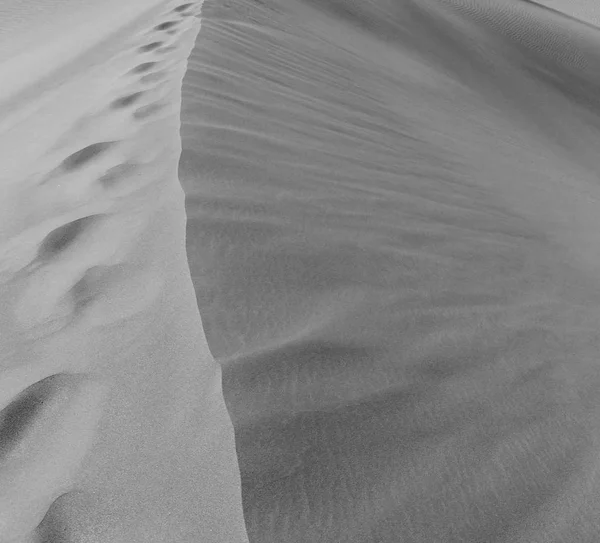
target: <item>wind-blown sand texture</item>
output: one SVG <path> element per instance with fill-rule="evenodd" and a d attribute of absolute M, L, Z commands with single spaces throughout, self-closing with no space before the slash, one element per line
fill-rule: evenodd
<path fill-rule="evenodd" d="M 0 0 L 0 45 L 0 408 L 0 543 L 240 543 L 258 543 L 595 543 L 600 540 L 600 369 L 600 287 L 600 200 L 599 161 L 600 15 L 592 2 L 485 0 L 206 0 L 198 36 L 199 3 L 70 1 L 28 3 Z"/>
<path fill-rule="evenodd" d="M 176 173 L 181 149 L 180 133 L 181 82 L 199 29 L 200 2 L 131 1 L 14 3 L 0 1 L 0 369 L 0 542 L 109 543 L 247 542 L 241 506 L 240 482 L 231 422 L 223 401 L 220 369 L 208 351 L 186 259 L 184 195 Z"/>
<path fill-rule="evenodd" d="M 249 540 L 262 543 L 563 543 L 600 541 L 600 334 L 600 182 L 599 178 L 600 34 L 591 15 L 584 23 L 532 4 L 515 0 L 384 0 L 206 1 L 202 27 L 183 88 L 181 180 L 188 195 L 189 260 L 210 346 L 224 368 L 224 390 L 236 431 Z"/>

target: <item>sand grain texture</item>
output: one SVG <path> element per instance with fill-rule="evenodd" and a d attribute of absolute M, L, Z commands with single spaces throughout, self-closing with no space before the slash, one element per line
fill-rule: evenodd
<path fill-rule="evenodd" d="M 231 423 L 222 397 L 221 372 L 207 347 L 186 259 L 184 194 L 176 175 L 181 147 L 180 133 L 181 85 L 189 55 L 200 27 L 200 2 L 150 2 L 66 3 L 38 2 L 40 8 L 2 3 L 0 12 L 5 23 L 5 9 L 16 17 L 0 31 L 0 203 L 0 408 L 0 541 L 8 543 L 247 542 L 241 506 L 239 473 Z"/>
<path fill-rule="evenodd" d="M 0 538 L 0 543 L 234 543 L 248 541 L 260 543 L 595 543 L 599 541 L 600 347 L 599 135 L 600 42 L 598 10 L 591 2 L 496 0 L 206 0 L 199 32 L 199 2 L 29 2 L 1 1 L 0 57 Z"/>
<path fill-rule="evenodd" d="M 188 255 L 209 344 L 224 368 L 224 390 L 236 431 L 246 519 L 251 542 L 272 543 L 586 542 L 600 541 L 598 468 L 600 376 L 597 360 L 599 307 L 599 89 L 600 31 L 594 27 L 520 0 L 415 0 L 206 2 L 203 27 L 190 61 L 184 91 L 180 176 L 188 197 L 188 239 L 196 240 Z"/>

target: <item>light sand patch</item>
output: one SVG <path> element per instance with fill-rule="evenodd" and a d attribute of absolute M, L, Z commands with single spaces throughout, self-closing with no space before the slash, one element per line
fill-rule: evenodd
<path fill-rule="evenodd" d="M 13 22 L 0 31 L 0 73 L 5 83 L 0 92 L 0 322 L 0 407 L 0 541 L 32 541 L 55 536 L 59 527 L 64 541 L 115 542 L 246 541 L 233 430 L 222 397 L 220 371 L 209 352 L 194 296 L 186 255 L 184 194 L 176 176 L 181 145 L 179 133 L 182 77 L 199 29 L 199 3 L 158 2 L 54 3 L 54 10 L 34 12 L 13 5 Z M 45 397 L 36 389 L 53 382 Z"/>

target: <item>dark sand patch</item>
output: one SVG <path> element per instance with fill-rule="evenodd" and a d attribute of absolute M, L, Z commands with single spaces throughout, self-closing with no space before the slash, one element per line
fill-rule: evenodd
<path fill-rule="evenodd" d="M 598 241 L 600 186 L 597 178 L 599 33 L 588 26 L 519 2 L 400 2 L 206 2 L 203 30 L 190 61 L 183 98 L 183 155 L 179 171 L 187 194 L 188 254 L 209 343 L 224 366 L 225 395 L 235 426 L 242 477 L 245 515 L 251 541 L 272 543 L 305 541 L 374 543 L 598 541 L 600 486 L 596 480 L 600 411 L 597 322 L 600 312 Z"/>

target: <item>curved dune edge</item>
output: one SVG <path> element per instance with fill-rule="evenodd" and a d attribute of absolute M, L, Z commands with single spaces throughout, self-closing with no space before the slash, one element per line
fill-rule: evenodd
<path fill-rule="evenodd" d="M 176 176 L 181 146 L 179 134 L 182 78 L 200 26 L 200 2 L 119 2 L 79 5 L 66 1 L 46 17 L 26 12 L 28 36 L 20 35 L 18 23 L 0 36 L 0 72 L 3 83 L 0 93 L 0 387 L 0 447 L 0 543 L 44 541 L 128 542 L 247 542 L 241 504 L 240 483 L 232 426 L 222 396 L 220 370 L 208 349 L 196 303 L 186 255 L 184 194 Z M 42 396 L 35 389 L 43 382 L 54 383 Z"/>
<path fill-rule="evenodd" d="M 229 355 L 231 404 L 238 423 L 251 526 L 262 541 L 398 540 L 398 533 L 423 540 L 512 538 L 516 541 L 596 541 L 597 529 L 597 288 L 597 139 L 594 129 L 596 34 L 531 8 L 496 2 L 415 0 L 419 35 L 411 45 L 396 39 L 391 54 L 380 42 L 310 11 L 305 28 L 289 27 L 284 35 L 255 23 L 215 20 L 210 27 L 212 70 L 201 101 L 215 117 L 200 123 L 207 146 L 194 148 L 206 173 L 213 164 L 212 196 L 201 182 L 193 203 L 202 207 L 191 228 L 222 250 L 217 270 L 224 322 L 241 347 Z M 0 40 L 0 72 L 12 83 L 0 90 L 0 373 L 0 423 L 20 414 L 32 422 L 19 431 L 1 427 L 0 496 L 0 543 L 28 543 L 57 540 L 98 543 L 246 541 L 233 429 L 222 397 L 220 369 L 210 354 L 196 306 L 186 258 L 184 196 L 177 179 L 181 79 L 199 26 L 173 3 L 112 3 L 113 11 L 63 2 L 64 9 L 20 40 Z M 53 22 L 70 12 L 77 31 L 59 36 Z M 499 67 L 509 71 L 490 85 L 480 76 Z M 284 121 L 248 115 L 247 104 L 265 115 L 290 114 Z M 395 82 L 373 71 L 378 62 L 389 63 Z M 336 229 L 332 208 L 352 230 Z M 549 41 L 530 39 L 531 22 Z M 395 22 L 379 11 L 368 23 Z M 295 193 L 296 186 L 311 187 L 311 197 Z M 397 221 L 400 214 L 414 218 L 412 225 Z M 559 76 L 579 82 L 561 87 Z M 252 174 L 267 185 L 253 187 Z"/>

